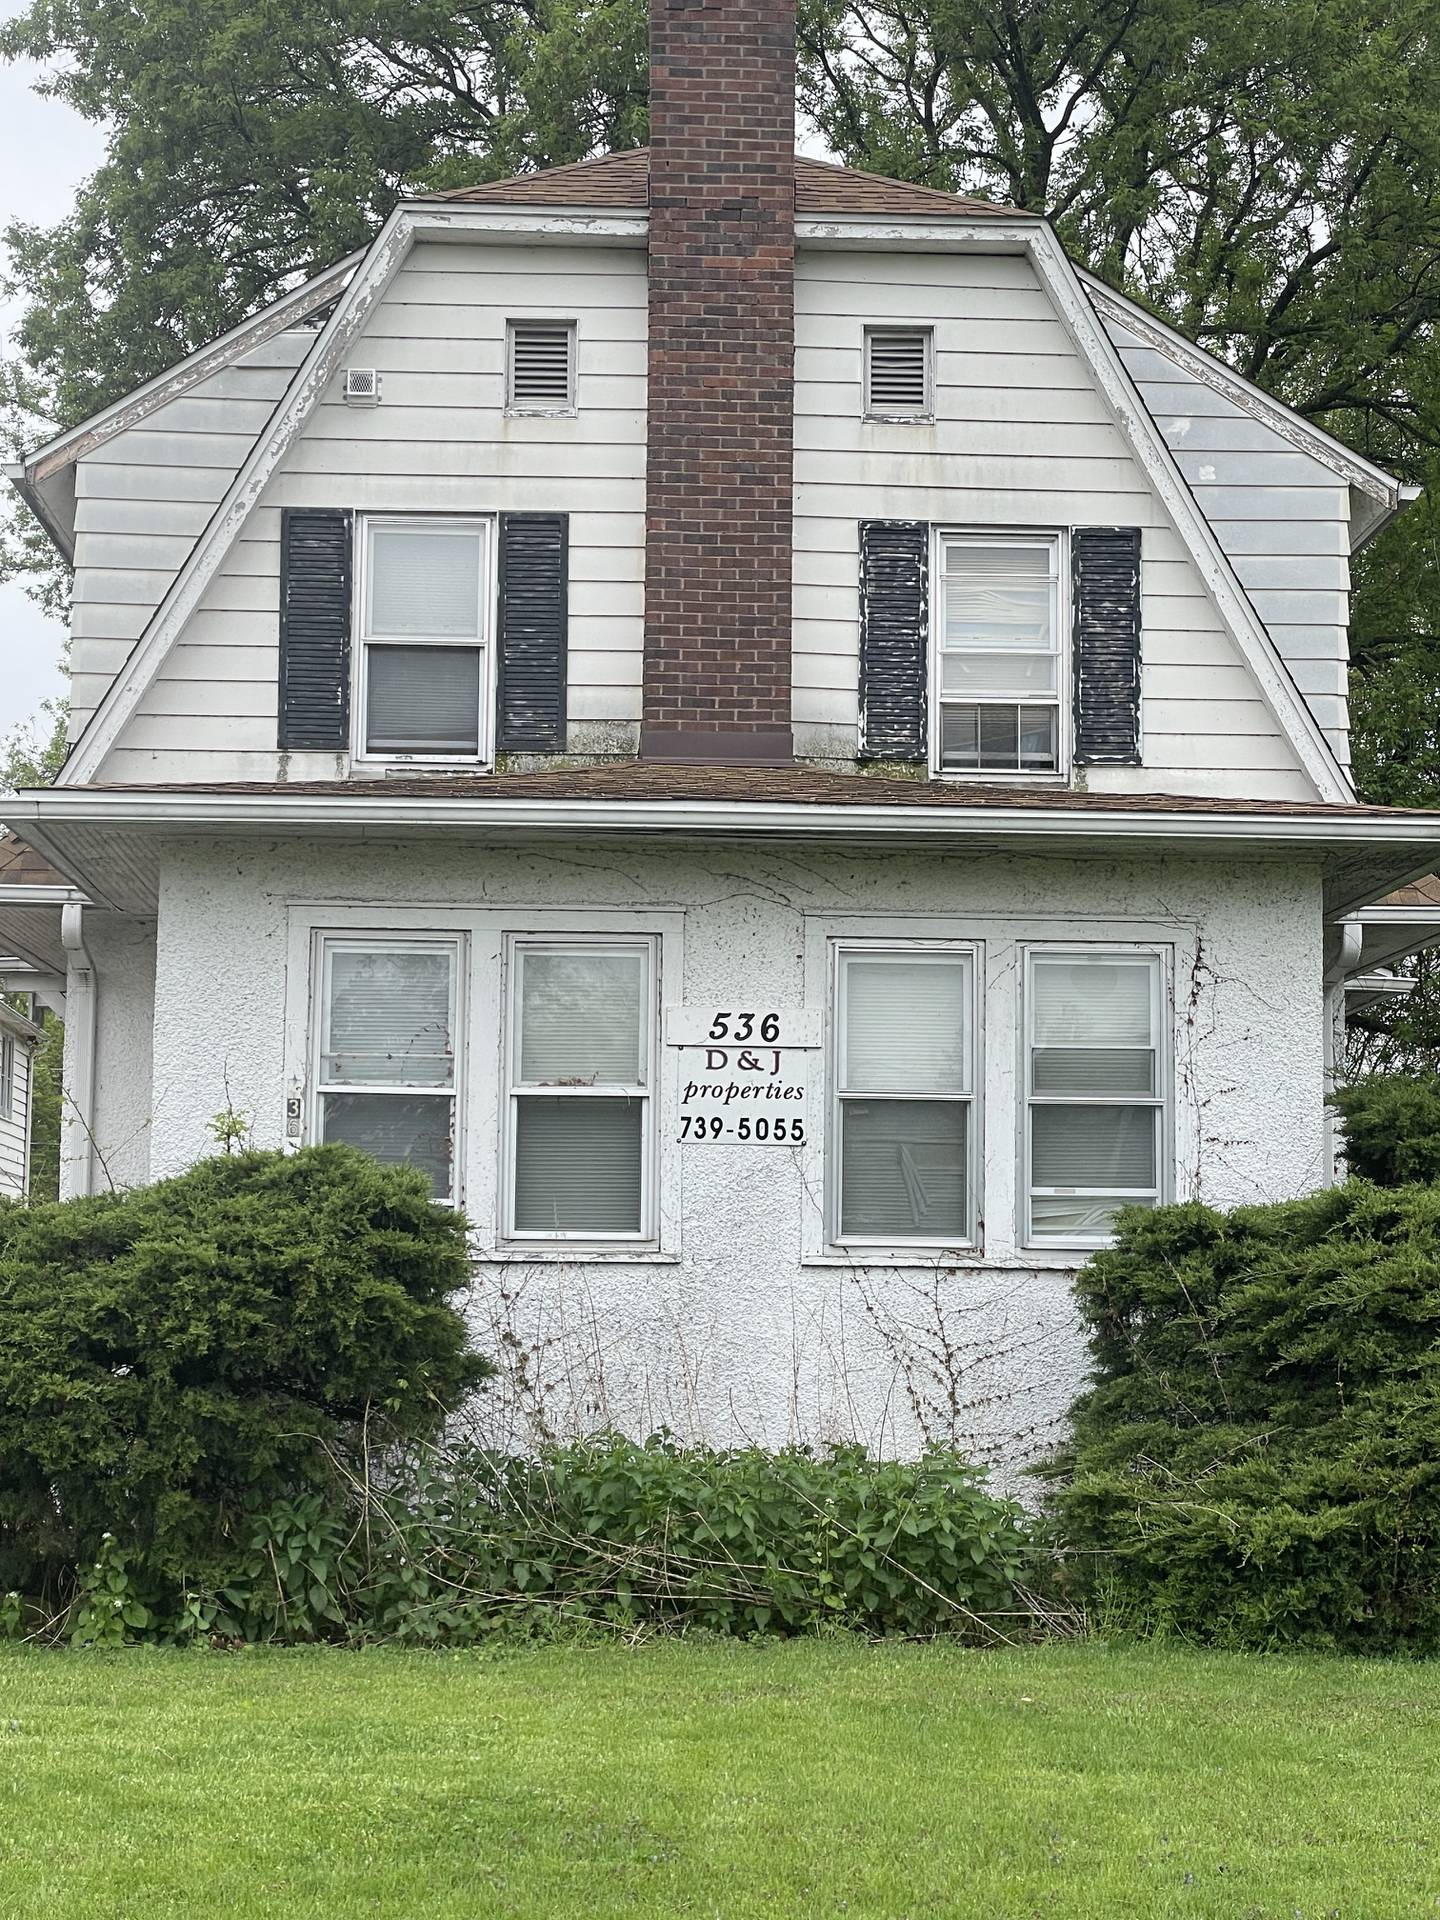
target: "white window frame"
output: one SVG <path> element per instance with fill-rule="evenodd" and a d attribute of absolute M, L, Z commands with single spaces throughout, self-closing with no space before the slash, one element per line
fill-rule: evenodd
<path fill-rule="evenodd" d="M 1073 745 L 1070 626 L 1071 622 L 1068 530 L 1059 528 L 997 528 L 941 526 L 932 534 L 929 687 L 930 766 L 933 777 L 974 784 L 1063 784 L 1070 779 Z M 1055 692 L 1057 765 L 1054 769 L 948 768 L 942 762 L 942 705 L 1048 706 L 1052 697 L 979 693 L 942 700 L 946 579 L 945 560 L 947 546 L 1046 548 L 1052 556 L 1052 606 L 1054 649 L 1057 663 Z"/>
<path fill-rule="evenodd" d="M 493 515 L 439 515 L 376 513 L 356 515 L 354 618 L 352 624 L 352 759 L 355 764 L 487 767 L 492 764 L 496 687 L 497 517 Z M 368 666 L 371 647 L 452 648 L 482 652 L 478 691 L 477 750 L 473 755 L 454 748 L 433 753 L 368 747 Z M 476 636 L 369 635 L 372 587 L 373 530 L 386 527 L 473 534 L 481 541 Z"/>
<path fill-rule="evenodd" d="M 315 929 L 311 942 L 311 993 L 308 1138 L 317 1144 L 324 1141 L 324 1099 L 326 1095 L 400 1094 L 451 1101 L 451 1193 L 436 1196 L 443 1204 L 463 1205 L 465 1178 L 465 1030 L 468 977 L 465 936 L 457 933 L 409 933 L 404 930 Z M 447 1088 L 391 1082 L 380 1083 L 328 1082 L 323 1073 L 329 954 L 334 950 L 408 952 L 446 952 L 450 957 L 450 1036 L 454 1067 L 451 1085 Z"/>
<path fill-rule="evenodd" d="M 981 1188 L 984 1159 L 983 946 L 975 940 L 836 937 L 830 941 L 826 999 L 828 1019 L 826 1124 L 825 1129 L 825 1213 L 827 1246 L 845 1255 L 868 1249 L 902 1248 L 909 1254 L 946 1251 L 973 1252 L 979 1249 L 984 1211 Z M 964 1239 L 888 1235 L 881 1237 L 846 1235 L 841 1230 L 842 1103 L 848 1098 L 930 1100 L 946 1104 L 966 1104 L 969 1110 L 966 1147 L 968 1217 Z M 850 957 L 966 957 L 970 960 L 968 997 L 970 1088 L 964 1093 L 907 1093 L 902 1090 L 847 1094 L 843 1088 L 842 1070 L 845 1029 L 846 960 Z"/>
<path fill-rule="evenodd" d="M 14 1034 L 0 1032 L 0 1120 L 10 1121 L 15 1118 L 15 1099 L 17 1048 Z"/>
<path fill-rule="evenodd" d="M 573 417 L 578 411 L 578 324 L 575 319 L 551 315 L 524 314 L 508 318 L 506 322 L 504 375 L 504 413 L 511 417 Z M 526 326 L 564 327 L 567 335 L 567 399 L 563 404 L 550 401 L 526 401 L 517 399 L 515 389 L 515 331 Z"/>
<path fill-rule="evenodd" d="M 935 422 L 935 333 L 932 323 L 891 322 L 866 325 L 864 332 L 862 379 L 862 416 L 865 421 L 897 425 L 929 425 Z M 871 385 L 872 345 L 875 335 L 893 335 L 914 334 L 922 336 L 924 347 L 924 409 L 918 413 L 894 412 L 872 405 Z"/>
<path fill-rule="evenodd" d="M 501 1240 L 512 1247 L 617 1247 L 653 1250 L 660 1244 L 657 1202 L 662 1056 L 660 1026 L 662 944 L 658 935 L 578 934 L 550 931 L 505 934 L 501 1003 L 502 1089 L 499 1187 Z M 635 1086 L 612 1085 L 579 1087 L 527 1086 L 518 1078 L 523 956 L 526 952 L 642 953 L 645 957 L 644 1080 Z M 639 1229 L 633 1232 L 586 1229 L 549 1231 L 519 1230 L 515 1223 L 517 1103 L 528 1097 L 557 1097 L 631 1099 L 641 1102 L 641 1184 Z"/>
<path fill-rule="evenodd" d="M 1032 1107 L 1039 1105 L 1152 1107 L 1156 1116 L 1156 1187 L 1144 1193 L 1134 1190 L 1134 1198 L 1164 1205 L 1173 1194 L 1175 1179 L 1174 1025 L 1171 951 L 1165 945 L 1035 941 L 1022 944 L 1023 986 L 1018 1036 L 1020 1053 L 1016 1101 L 1019 1132 L 1018 1240 L 1021 1248 L 1092 1250 L 1110 1245 L 1114 1236 L 1108 1230 L 1086 1235 L 1037 1232 L 1032 1225 Z M 1156 1045 L 1155 1094 L 1033 1094 L 1031 1084 L 1034 973 L 1036 960 L 1085 961 L 1111 959 L 1153 961 L 1152 1016 Z"/>

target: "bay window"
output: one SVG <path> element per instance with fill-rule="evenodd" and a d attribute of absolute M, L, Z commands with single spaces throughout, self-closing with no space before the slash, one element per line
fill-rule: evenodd
<path fill-rule="evenodd" d="M 480 761 L 488 754 L 489 622 L 492 565 L 490 527 L 488 521 L 371 517 L 363 523 L 363 556 L 359 654 L 359 744 L 364 757 Z"/>
<path fill-rule="evenodd" d="M 653 1236 L 654 1092 L 656 953 L 653 940 L 626 942 L 523 939 L 512 944 L 509 974 L 507 1192 L 510 1237 L 634 1240 Z"/>
<path fill-rule="evenodd" d="M 1056 775 L 1063 766 L 1061 699 L 1060 536 L 940 535 L 936 624 L 936 750 L 940 772 Z"/>
<path fill-rule="evenodd" d="M 968 949 L 855 948 L 838 950 L 835 1032 L 832 1238 L 843 1244 L 918 1242 L 950 1246 L 970 1245 L 975 1237 L 974 1166 L 976 1160 L 974 1006 L 975 955 Z"/>
<path fill-rule="evenodd" d="M 419 940 L 326 936 L 320 947 L 316 1137 L 358 1146 L 385 1163 L 416 1166 L 427 1175 L 437 1199 L 456 1198 L 457 1029 L 458 940 Z"/>
<path fill-rule="evenodd" d="M 1124 1205 L 1155 1206 L 1163 1198 L 1167 1072 L 1165 980 L 1160 955 L 1141 951 L 1032 949 L 1027 955 L 1025 1011 L 1027 1182 L 1027 1243 L 1091 1247 L 1107 1240 L 1115 1210 Z"/>

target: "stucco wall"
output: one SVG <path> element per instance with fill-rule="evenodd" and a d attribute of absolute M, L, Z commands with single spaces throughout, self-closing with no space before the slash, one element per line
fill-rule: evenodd
<path fill-rule="evenodd" d="M 83 922 L 85 944 L 95 967 L 97 1002 L 91 1154 L 91 1181 L 96 1192 L 142 1183 L 150 1178 L 151 1135 L 156 1094 L 152 1086 L 152 1047 L 156 942 L 154 922 L 88 909 Z M 73 1020 L 65 1028 L 62 1093 L 77 1082 L 75 1051 L 79 1036 Z M 83 1151 L 79 1136 L 68 1132 L 62 1142 L 61 1192 L 72 1191 L 79 1174 L 67 1164 L 70 1150 Z"/>
<path fill-rule="evenodd" d="M 285 1138 L 285 1099 L 304 1071 L 309 929 L 386 924 L 471 932 L 473 949 L 465 1145 L 466 1201 L 482 1246 L 493 1249 L 498 1006 L 492 930 L 592 930 L 612 911 L 630 931 L 662 932 L 669 1000 L 690 1007 L 818 1004 L 815 956 L 828 932 L 982 939 L 985 943 L 987 1088 L 1003 1107 L 1015 1052 L 1016 938 L 1164 941 L 1174 950 L 1176 1192 L 1222 1202 L 1286 1196 L 1319 1185 L 1324 1169 L 1319 878 L 1304 865 L 1144 856 L 1125 861 L 742 846 L 487 847 L 433 839 L 404 846 L 177 844 L 165 858 L 159 925 L 152 1174 L 175 1172 L 211 1145 L 205 1124 L 227 1103 L 247 1115 L 259 1145 Z M 1013 1130 L 996 1122 L 987 1138 L 985 1205 L 990 1252 L 962 1264 L 859 1267 L 823 1253 L 813 1160 L 784 1148 L 665 1146 L 661 1182 L 673 1218 L 666 1257 L 482 1259 L 469 1306 L 483 1342 L 506 1366 L 482 1416 L 505 1439 L 614 1421 L 719 1439 L 853 1436 L 887 1448 L 910 1448 L 928 1431 L 1012 1464 L 1048 1445 L 1083 1374 L 1084 1353 L 1067 1301 L 1068 1256 L 992 1255 L 1014 1201 Z M 820 1133 L 822 1056 L 816 1056 L 809 1110 Z M 665 1094 L 661 1141 L 676 1131 Z"/>

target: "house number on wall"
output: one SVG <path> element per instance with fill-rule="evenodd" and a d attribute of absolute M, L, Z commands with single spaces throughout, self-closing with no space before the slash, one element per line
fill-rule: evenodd
<path fill-rule="evenodd" d="M 790 1146 L 805 1144 L 809 1054 L 819 1045 L 819 1020 L 804 1012 L 760 1006 L 699 1012 L 686 1009 L 673 1010 L 667 1024 L 667 1043 L 680 1049 L 678 1138 L 683 1141 Z"/>

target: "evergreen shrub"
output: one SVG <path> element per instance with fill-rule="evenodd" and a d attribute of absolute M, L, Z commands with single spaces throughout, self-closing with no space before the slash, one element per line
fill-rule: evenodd
<path fill-rule="evenodd" d="M 1440 1651 L 1440 1188 L 1419 1185 L 1387 1189 L 1359 1179 L 1295 1202 L 1218 1213 L 1197 1203 L 1121 1213 L 1114 1247 L 1095 1256 L 1077 1280 L 1079 1305 L 1090 1330 L 1096 1384 L 1073 1408 L 1073 1441 L 1049 1469 L 1048 1505 L 1075 1585 L 1091 1606 L 1140 1630 L 1171 1631 L 1219 1645 L 1422 1652 Z"/>
<path fill-rule="evenodd" d="M 0 1591 L 59 1595 L 77 1565 L 96 1562 L 110 1533 L 162 1598 L 228 1560 L 256 1511 L 314 1485 L 328 1455 L 356 1454 L 372 1421 L 402 1436 L 433 1436 L 449 1411 L 490 1371 L 467 1347 L 465 1324 L 450 1299 L 468 1278 L 464 1220 L 431 1200 L 424 1176 L 335 1144 L 290 1154 L 250 1152 L 209 1159 L 179 1177 L 127 1192 L 0 1210 Z"/>
<path fill-rule="evenodd" d="M 1430 1073 L 1376 1075 L 1332 1093 L 1331 1104 L 1338 1110 L 1349 1172 L 1385 1186 L 1440 1181 L 1440 1076 Z"/>

